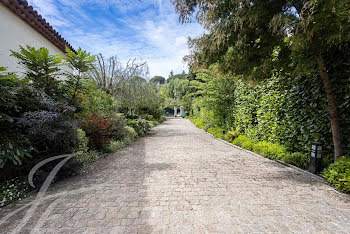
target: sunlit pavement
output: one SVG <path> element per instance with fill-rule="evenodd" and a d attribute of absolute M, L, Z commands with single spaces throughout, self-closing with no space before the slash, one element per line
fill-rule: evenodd
<path fill-rule="evenodd" d="M 350 233 L 350 196 L 339 193 L 316 177 L 228 145 L 213 138 L 193 125 L 189 120 L 180 118 L 170 118 L 165 122 L 151 130 L 148 135 L 140 139 L 130 146 L 99 161 L 81 175 L 55 184 L 21 230 L 17 228 L 27 211 L 33 196 L 18 203 L 1 209 L 0 216 L 2 223 L 0 233 L 19 231 L 23 233 L 202 233 L 250 233 L 254 232 L 269 233 L 273 232 L 286 233 Z M 16 209 L 24 208 L 15 213 Z"/>

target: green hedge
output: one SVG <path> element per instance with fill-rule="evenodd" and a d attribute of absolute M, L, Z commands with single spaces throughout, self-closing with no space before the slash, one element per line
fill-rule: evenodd
<path fill-rule="evenodd" d="M 285 146 L 289 152 L 299 152 L 308 153 L 311 142 L 315 140 L 323 142 L 325 155 L 333 155 L 333 143 L 326 97 L 323 88 L 322 81 L 318 75 L 306 74 L 302 76 L 292 76 L 285 74 L 276 74 L 263 82 L 244 82 L 238 77 L 220 73 L 218 67 L 212 66 L 210 68 L 197 73 L 196 78 L 191 84 L 194 88 L 192 107 L 193 117 L 205 121 L 205 125 L 214 124 L 216 128 L 234 129 L 251 139 L 279 144 Z M 350 111 L 350 77 L 340 73 L 338 77 L 343 77 L 340 82 L 334 82 L 339 112 L 341 116 L 341 125 L 344 136 L 350 135 Z M 344 137 L 343 141 L 344 151 L 347 155 L 350 151 L 350 138 Z"/>
<path fill-rule="evenodd" d="M 266 157 L 270 159 L 277 159 L 296 166 L 303 169 L 307 169 L 309 164 L 309 157 L 307 153 L 303 153 L 297 152 L 292 153 L 288 152 L 286 148 L 282 145 L 265 141 L 252 140 L 243 135 L 239 135 L 232 143 L 239 146 L 245 149 L 250 150 L 261 155 Z"/>
<path fill-rule="evenodd" d="M 291 153 L 282 145 L 265 141 L 260 141 L 248 138 L 244 135 L 240 135 L 236 137 L 237 133 L 233 130 L 228 131 L 225 135 L 223 133 L 224 129 L 216 127 L 210 127 L 206 131 L 216 137 L 230 142 L 232 135 L 235 139 L 231 142 L 235 145 L 237 145 L 245 149 L 252 151 L 270 159 L 277 159 L 296 166 L 303 169 L 308 169 L 309 163 L 309 155 L 306 153 L 297 152 Z M 198 118 L 190 118 L 191 121 L 198 127 L 204 130 L 206 125 L 205 122 Z"/>

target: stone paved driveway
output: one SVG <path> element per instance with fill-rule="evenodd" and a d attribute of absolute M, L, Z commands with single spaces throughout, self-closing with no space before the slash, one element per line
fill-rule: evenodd
<path fill-rule="evenodd" d="M 148 135 L 128 147 L 99 161 L 80 176 L 55 184 L 28 222 L 19 232 L 24 233 L 204 233 L 350 233 L 350 196 L 340 194 L 317 178 L 267 159 L 236 148 L 214 139 L 185 119 L 173 118 L 154 128 Z M 30 204 L 30 198 L 14 205 L 3 208 L 0 212 L 0 234 L 20 230 L 15 228 L 20 222 Z"/>

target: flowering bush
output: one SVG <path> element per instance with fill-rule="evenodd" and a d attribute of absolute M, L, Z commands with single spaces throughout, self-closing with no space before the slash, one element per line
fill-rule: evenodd
<path fill-rule="evenodd" d="M 20 180 L 19 178 L 14 178 L 7 181 L 0 185 L 0 207 L 1 207 L 13 201 L 17 200 L 21 200 L 21 198 L 26 196 L 26 194 L 29 190 L 29 185 L 28 187 L 27 181 Z"/>

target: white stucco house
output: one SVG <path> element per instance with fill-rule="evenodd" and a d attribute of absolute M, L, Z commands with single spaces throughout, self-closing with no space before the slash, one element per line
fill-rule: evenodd
<path fill-rule="evenodd" d="M 18 51 L 20 45 L 23 46 L 29 45 L 36 48 L 45 47 L 53 54 L 65 55 L 65 47 L 69 47 L 74 52 L 74 48 L 31 6 L 24 0 L 0 0 L 0 66 L 7 67 L 7 70 L 11 72 L 21 72 L 22 68 L 17 63 L 16 59 L 10 55 L 10 50 Z"/>

